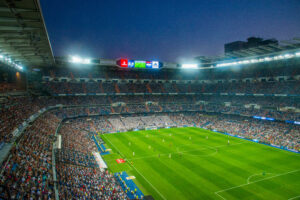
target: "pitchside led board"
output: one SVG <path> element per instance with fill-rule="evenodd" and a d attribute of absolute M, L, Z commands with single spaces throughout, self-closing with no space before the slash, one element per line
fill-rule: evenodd
<path fill-rule="evenodd" d="M 158 61 L 148 61 L 132 60 L 124 59 L 120 59 L 117 61 L 117 65 L 122 68 L 129 68 L 146 69 L 158 69 L 163 65 Z"/>

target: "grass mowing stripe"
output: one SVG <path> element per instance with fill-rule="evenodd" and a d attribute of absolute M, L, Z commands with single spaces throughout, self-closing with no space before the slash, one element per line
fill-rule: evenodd
<path fill-rule="evenodd" d="M 300 199 L 300 195 L 298 196 L 297 196 L 287 199 L 290 200 Z"/>
<path fill-rule="evenodd" d="M 196 128 L 174 128 L 168 129 L 111 134 L 107 135 L 108 139 L 117 147 L 116 152 L 122 152 L 122 156 L 126 156 L 125 159 L 135 163 L 132 166 L 136 168 L 144 177 L 140 176 L 136 170 L 132 169 L 133 175 L 136 175 L 138 183 L 142 185 L 144 189 L 152 194 L 155 199 L 163 199 L 144 178 L 147 179 L 155 188 L 160 188 L 160 192 L 168 199 L 243 199 L 247 198 L 256 199 L 286 199 L 295 197 L 299 195 L 298 191 L 300 184 L 299 173 L 280 177 L 243 186 L 217 194 L 214 192 L 224 188 L 228 188 L 258 181 L 265 177 L 264 175 L 253 176 L 248 183 L 247 179 L 254 174 L 265 172 L 274 174 L 265 175 L 267 177 L 296 169 L 300 169 L 299 155 L 252 142 L 229 136 L 230 144 L 227 148 L 228 135 L 218 133 Z M 108 162 L 114 162 L 112 155 L 107 155 L 103 158 Z M 218 147 L 218 153 L 212 156 L 205 156 L 213 151 Z M 178 151 L 187 151 L 183 158 L 179 158 Z M 172 153 L 172 159 L 168 158 L 168 153 Z M 120 169 L 126 165 L 120 164 Z M 166 142 L 162 143 L 163 137 Z M 156 155 L 161 154 L 160 158 Z M 132 155 L 134 150 L 135 156 Z M 168 136 L 171 132 L 172 136 Z M 151 145 L 150 149 L 147 147 Z"/>
<path fill-rule="evenodd" d="M 156 156 L 155 155 L 156 158 L 154 162 L 160 163 L 160 165 L 159 169 L 165 173 L 167 172 L 172 174 L 169 174 L 174 177 L 173 182 L 177 181 L 175 180 L 181 181 L 185 181 L 185 185 L 189 186 L 188 187 L 187 191 L 190 190 L 198 190 L 198 191 L 202 188 L 206 188 L 202 186 L 201 187 L 194 183 L 191 179 L 187 178 L 184 176 L 182 176 L 182 174 L 186 174 L 186 172 L 189 172 L 190 175 L 194 175 L 194 179 L 196 175 L 197 176 L 200 178 L 196 173 L 190 170 L 191 166 L 187 168 L 187 166 L 182 164 L 185 162 L 182 160 L 181 159 L 178 163 L 178 158 L 174 158 L 174 154 L 172 159 L 166 158 L 160 158 L 160 159 Z M 160 150 L 169 150 L 166 147 L 159 144 L 151 144 L 156 148 Z M 181 168 L 176 167 L 178 168 L 175 170 L 173 169 L 168 167 L 169 164 L 171 166 L 181 166 Z M 147 161 L 145 160 L 141 160 L 140 162 L 149 162 L 149 158 Z M 147 142 L 148 140 L 147 146 L 150 144 L 148 139 L 143 142 Z M 168 163 L 168 165 L 165 164 L 166 163 Z M 177 172 L 181 171 L 180 172 L 180 173 Z M 207 195 L 206 198 L 208 198 Z M 150 162 L 151 164 L 151 159 Z"/>
<path fill-rule="evenodd" d="M 202 167 L 197 165 L 196 166 L 192 163 L 188 163 L 189 165 L 189 166 L 186 170 L 188 173 L 190 170 L 191 169 L 196 169 L 198 168 L 199 170 L 199 167 Z M 238 171 L 236 170 L 226 170 L 229 174 L 230 172 L 230 176 L 227 176 L 231 178 L 233 177 L 231 176 L 236 176 L 236 174 L 234 174 Z M 214 164 L 212 165 L 216 166 L 212 168 L 216 168 L 219 166 Z M 219 145 L 221 146 L 225 146 L 225 147 L 228 145 Z M 246 171 L 240 173 L 245 174 Z M 157 159 L 157 156 L 150 156 L 152 157 L 156 157 Z M 186 164 L 187 162 L 183 160 L 180 162 L 184 161 Z M 240 167 L 239 170 L 242 170 Z M 145 142 L 148 140 L 143 141 Z M 183 157 L 186 158 L 186 156 Z M 181 163 L 177 164 L 180 165 L 180 164 Z M 148 142 L 147 145 L 149 144 Z M 133 160 L 135 159 L 130 159 Z M 211 164 L 213 163 L 212 161 Z M 189 172 L 192 173 L 194 172 Z M 231 147 L 230 145 L 229 147 Z M 221 166 L 221 163 L 220 164 Z M 251 175 L 251 172 L 250 173 Z"/>
<path fill-rule="evenodd" d="M 284 173 L 280 174 L 265 178 L 260 180 L 254 181 L 253 182 L 240 185 L 225 189 L 215 192 L 216 193 L 220 193 L 230 190 L 237 188 L 238 188 L 248 185 L 256 183 L 267 180 L 277 177 L 282 176 L 293 173 L 300 171 L 300 169 L 295 170 Z"/>
<path fill-rule="evenodd" d="M 157 157 L 157 154 L 153 155 L 145 156 L 143 156 L 136 158 L 138 157 L 134 156 L 136 157 L 129 160 L 133 160 L 147 158 Z M 200 148 L 202 149 L 198 149 L 199 150 L 203 150 L 209 148 L 214 149 L 215 152 L 215 147 L 213 146 L 212 146 L 205 144 L 205 147 Z M 184 152 L 189 153 L 187 152 L 197 151 L 198 150 L 196 148 L 196 150 L 184 151 L 180 151 L 179 153 L 177 149 L 175 152 L 169 152 L 175 154 L 179 154 L 180 152 Z M 181 135 L 183 134 L 176 134 L 171 137 L 172 143 L 176 142 L 177 140 L 175 136 Z M 238 145 L 244 143 L 244 141 L 242 142 L 239 141 L 239 143 L 231 144 L 230 146 Z M 226 140 L 226 145 L 222 145 L 216 146 L 218 148 L 222 147 L 226 147 L 227 146 L 227 142 Z M 164 154 L 160 154 L 163 155 L 168 155 L 168 153 Z M 153 145 L 151 144 L 153 146 L 155 146 L 153 142 Z M 205 143 L 207 141 L 206 139 Z M 169 138 L 168 140 L 170 140 Z M 149 143 L 148 144 L 149 146 Z"/>
<path fill-rule="evenodd" d="M 195 165 L 196 163 L 191 162 L 185 158 L 187 157 L 185 156 L 184 155 L 182 159 L 178 161 L 177 159 L 170 159 L 174 161 L 175 162 L 176 161 L 177 166 L 181 166 L 184 170 L 184 171 L 194 175 L 195 176 L 202 177 L 202 180 L 204 177 L 203 172 L 205 171 L 204 175 L 205 173 L 206 185 L 209 181 L 211 184 L 212 182 L 215 187 L 217 186 L 214 180 L 217 176 L 219 180 L 223 180 L 226 184 L 228 184 L 230 183 L 225 181 L 227 180 L 232 178 L 232 176 L 235 176 L 233 172 L 231 171 L 229 171 L 229 172 L 231 176 L 228 176 L 226 179 L 224 177 L 220 176 L 217 175 L 212 172 L 209 172 L 209 168 L 215 169 L 217 165 L 213 166 L 215 167 L 203 168 L 200 164 Z M 164 150 L 168 150 L 168 148 L 159 144 L 151 143 L 154 147 L 155 145 L 157 149 Z M 153 141 L 146 140 L 142 142 L 147 144 L 145 145 L 147 146 Z M 200 169 L 197 171 L 201 171 L 201 173 L 198 173 L 198 174 L 193 171 L 190 170 L 193 169 Z M 176 138 L 176 135 L 174 135 L 173 138 Z M 174 176 L 175 175 L 178 173 L 174 172 Z M 189 188 L 193 187 L 191 186 L 187 187 Z M 185 163 L 184 165 L 181 163 Z"/>
<path fill-rule="evenodd" d="M 247 198 L 252 199 L 266 199 L 266 195 L 269 199 L 274 199 L 278 200 L 283 199 L 285 200 L 288 199 L 289 195 L 294 196 L 298 194 L 298 190 L 300 186 L 299 181 L 299 177 L 300 173 L 299 172 L 295 172 L 295 173 L 282 176 L 279 176 L 269 180 L 258 182 L 254 184 L 249 184 L 245 186 L 241 187 L 249 191 L 253 191 L 257 194 L 258 198 L 253 198 L 253 196 L 249 195 L 248 194 Z M 230 190 L 223 193 L 221 195 L 226 198 L 230 195 L 230 197 L 234 197 L 234 199 L 239 199 L 243 198 L 245 194 L 240 191 L 240 188 L 237 188 Z M 293 184 L 298 182 L 298 184 L 294 185 L 296 184 Z"/>
<path fill-rule="evenodd" d="M 190 190 L 194 191 L 199 189 L 196 184 L 190 182 L 192 181 L 188 179 L 181 175 L 184 171 L 188 170 L 188 168 L 185 168 L 183 172 L 180 174 L 177 173 L 178 169 L 177 167 L 177 171 L 176 171 L 168 166 L 160 159 L 155 159 L 154 163 L 150 160 L 144 161 L 149 166 L 151 166 L 151 169 L 155 171 L 156 171 L 157 174 L 160 174 L 160 171 L 162 171 L 166 174 L 167 172 L 169 175 L 170 176 L 166 176 L 169 180 L 167 181 L 171 182 L 170 181 L 174 184 L 181 182 L 185 184 L 183 185 L 188 185 L 188 189 L 187 189 L 184 191 L 181 192 L 186 193 L 185 197 L 186 196 Z M 141 146 L 147 146 L 150 144 L 148 139 L 143 141 L 140 141 Z M 166 151 L 168 149 L 164 147 L 160 145 L 153 143 L 152 146 L 156 146 L 156 148 L 161 150 L 164 148 L 165 148 Z M 127 139 L 128 138 L 122 138 L 122 141 L 120 142 L 126 143 L 128 142 Z M 157 168 L 153 168 L 153 166 L 157 166 Z M 158 172 L 157 169 L 161 169 Z M 146 145 L 141 145 L 144 143 Z M 148 141 L 148 143 L 145 142 Z"/>
<path fill-rule="evenodd" d="M 140 173 L 134 166 L 129 163 L 130 166 L 142 177 L 143 177 L 148 184 L 163 198 L 161 199 L 165 199 L 166 200 L 166 198 L 160 193 L 158 189 L 154 186 Z M 106 138 L 109 143 L 120 153 L 121 156 L 122 154 L 117 147 L 112 144 L 108 138 Z M 125 156 L 124 158 L 126 158 Z"/>
<path fill-rule="evenodd" d="M 251 153 L 251 148 L 253 148 L 252 146 L 256 144 L 254 142 L 254 144 L 247 146 L 240 146 L 240 148 L 238 151 L 234 149 L 231 151 L 230 152 L 231 156 L 236 158 L 245 163 L 247 163 L 253 167 L 257 169 L 268 169 L 272 171 L 277 171 L 275 167 L 277 167 L 269 164 L 263 159 L 259 159 L 260 157 L 259 152 L 255 153 L 256 152 Z M 250 152 L 249 150 L 250 147 Z"/>
<path fill-rule="evenodd" d="M 139 144 L 136 148 L 136 150 L 141 150 L 141 152 L 143 148 L 142 146 L 148 146 L 148 144 L 145 144 L 144 141 L 139 141 L 138 144 Z M 153 169 L 153 165 L 152 167 L 153 163 L 152 161 L 147 161 L 149 162 L 148 165 L 149 166 L 151 166 L 151 168 L 154 172 L 155 170 L 155 173 L 159 174 L 160 177 L 161 173 L 160 175 L 161 172 L 160 171 L 154 168 Z M 120 142 L 119 144 L 123 143 L 121 144 L 123 145 L 127 144 L 129 140 L 128 139 L 127 137 L 122 137 L 121 139 L 120 137 Z M 144 142 L 144 145 L 143 144 Z M 151 164 L 152 163 L 152 166 Z"/>

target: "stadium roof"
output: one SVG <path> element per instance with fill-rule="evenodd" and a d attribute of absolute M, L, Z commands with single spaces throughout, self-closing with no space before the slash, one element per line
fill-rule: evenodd
<path fill-rule="evenodd" d="M 54 63 L 54 59 L 47 31 L 43 17 L 40 5 L 39 0 L 25 0 L 21 1 L 13 0 L 2 0 L 0 3 L 0 53 L 9 57 L 15 62 L 29 67 L 36 66 L 48 66 Z"/>
<path fill-rule="evenodd" d="M 280 41 L 279 45 L 273 44 L 271 44 L 254 47 L 237 51 L 230 52 L 223 55 L 211 57 L 199 56 L 195 58 L 199 60 L 200 60 L 204 63 L 214 63 L 220 61 L 224 61 L 229 59 L 244 58 L 249 57 L 266 55 L 271 54 L 276 54 L 276 53 L 288 51 L 293 50 L 300 49 L 300 38 L 294 38 L 290 40 Z"/>

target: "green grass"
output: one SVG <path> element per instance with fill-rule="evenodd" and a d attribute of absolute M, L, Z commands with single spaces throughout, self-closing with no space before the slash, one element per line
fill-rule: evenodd
<path fill-rule="evenodd" d="M 173 200 L 178 199 L 182 200 L 187 199 L 274 199 L 278 200 L 294 198 L 300 195 L 300 155 L 260 144 L 198 128 L 174 128 L 170 129 L 166 129 L 109 134 L 101 135 L 107 147 L 112 149 L 112 154 L 103 156 L 111 172 L 127 171 L 127 173 L 136 177 L 135 181 L 145 195 L 150 194 L 156 199 L 168 199 Z M 116 158 L 125 158 L 128 162 L 121 164 L 117 164 Z M 228 138 L 231 142 L 228 146 Z"/>

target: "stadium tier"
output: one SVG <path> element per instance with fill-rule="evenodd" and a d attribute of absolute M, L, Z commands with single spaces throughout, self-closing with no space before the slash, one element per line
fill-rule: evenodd
<path fill-rule="evenodd" d="M 92 200 L 96 199 L 107 200 L 152 199 L 167 200 L 214 199 L 218 200 L 269 199 L 279 200 L 284 199 L 295 200 L 300 198 L 300 38 L 280 42 L 275 39 L 265 40 L 251 36 L 247 42 L 237 41 L 225 45 L 225 54 L 220 56 L 198 56 L 186 62 L 169 62 L 149 59 L 145 60 L 126 58 L 109 59 L 97 58 L 90 59 L 77 56 L 54 56 L 51 47 L 39 0 L 4 0 L 0 6 L 0 200 L 50 200 L 69 199 Z M 84 47 L 80 38 L 74 46 Z M 64 40 L 72 42 L 72 37 L 64 36 Z M 103 48 L 94 39 L 87 38 Z M 118 48 L 115 52 L 121 52 L 122 48 Z M 74 35 L 82 33 L 74 31 Z M 101 49 L 102 54 L 108 53 Z M 149 16 L 157 11 L 153 10 Z M 144 49 L 151 50 L 150 46 Z M 107 31 L 107 27 L 101 26 Z"/>
<path fill-rule="evenodd" d="M 127 132 L 131 131 L 181 127 L 195 127 L 249 140 L 298 153 L 300 148 L 299 75 L 287 73 L 283 77 L 279 71 L 276 76 L 261 76 L 257 77 L 241 75 L 242 79 L 233 78 L 230 74 L 216 79 L 206 76 L 210 80 L 204 79 L 195 79 L 194 74 L 182 78 L 178 75 L 175 79 L 151 77 L 149 72 L 124 72 L 131 78 L 126 78 L 123 71 L 118 72 L 121 79 L 113 79 L 98 77 L 89 78 L 83 75 L 77 77 L 69 76 L 59 76 L 52 69 L 52 76 L 41 76 L 40 82 L 29 85 L 30 92 L 21 89 L 3 93 L 1 97 L 1 150 L 9 148 L 10 152 L 2 158 L 2 183 L 5 187 L 2 197 L 10 196 L 16 199 L 30 196 L 38 198 L 83 199 L 102 199 L 109 198 L 113 199 L 144 198 L 143 193 L 136 193 L 118 176 L 111 173 L 126 171 L 127 167 L 123 168 L 115 167 L 111 159 L 128 158 L 108 141 L 104 134 Z M 101 168 L 96 158 L 95 152 L 99 152 L 99 156 L 103 158 L 111 169 Z M 159 199 L 163 199 L 160 195 L 148 188 L 144 194 L 148 193 Z M 157 155 L 163 159 L 167 152 L 158 150 Z M 182 154 L 175 151 L 170 156 L 176 157 Z M 107 149 L 112 149 L 113 153 L 120 156 L 112 156 Z M 204 153 L 211 156 L 211 152 L 200 152 L 202 159 Z M 165 195 L 172 199 L 171 194 L 166 191 Z M 131 173 L 138 178 L 140 173 Z M 107 69 L 106 74 L 115 73 Z M 134 166 L 132 161 L 124 160 Z"/>

